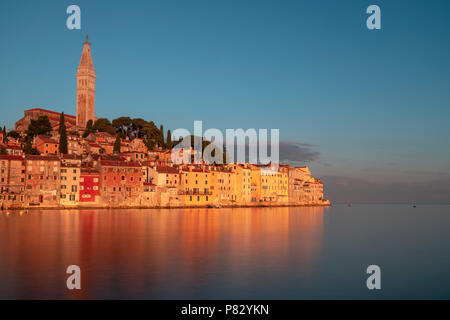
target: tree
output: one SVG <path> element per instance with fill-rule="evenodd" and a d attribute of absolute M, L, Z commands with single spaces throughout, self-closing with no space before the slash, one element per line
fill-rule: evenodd
<path fill-rule="evenodd" d="M 118 118 L 113 120 L 112 123 L 117 132 L 121 132 L 124 135 L 132 123 L 132 122 L 131 118 L 127 117 L 120 117 Z"/>
<path fill-rule="evenodd" d="M 32 119 L 30 123 L 26 132 L 29 137 L 33 138 L 38 135 L 45 135 L 50 136 L 52 131 L 52 127 L 49 120 L 47 116 L 41 116 L 36 120 Z"/>
<path fill-rule="evenodd" d="M 59 131 L 60 136 L 59 143 L 59 152 L 62 154 L 67 154 L 68 152 L 68 143 L 66 127 L 64 121 L 64 117 L 62 113 L 62 121 L 63 119 L 62 126 L 60 122 L 60 126 Z"/>
<path fill-rule="evenodd" d="M 143 128 L 147 125 L 147 121 L 146 121 L 141 118 L 134 118 L 136 119 L 132 119 L 132 133 L 135 138 L 140 138 L 142 134 L 141 132 Z"/>
<path fill-rule="evenodd" d="M 93 126 L 93 130 L 96 131 L 110 133 L 108 134 L 115 135 L 116 133 L 116 131 L 114 127 L 108 119 L 104 118 L 99 118 L 101 119 L 96 120 Z"/>
<path fill-rule="evenodd" d="M 89 136 L 89 134 L 93 133 L 95 130 L 93 128 L 93 120 L 88 120 L 88 123 L 87 121 L 85 132 L 83 134 L 83 138 L 85 138 Z"/>
<path fill-rule="evenodd" d="M 63 111 L 60 115 L 59 128 L 58 132 L 61 136 L 62 132 L 63 126 L 65 130 L 65 120 L 64 113 Z"/>
<path fill-rule="evenodd" d="M 144 142 L 149 152 L 150 151 L 154 150 L 154 140 L 147 139 L 149 140 L 145 140 Z"/>
<path fill-rule="evenodd" d="M 29 136 L 27 136 L 26 141 L 24 146 L 24 150 L 23 150 L 25 154 L 32 155 L 40 155 L 40 153 L 37 149 L 32 147 L 32 137 L 30 140 Z"/>
<path fill-rule="evenodd" d="M 10 137 L 16 139 L 20 139 L 21 135 L 17 132 L 13 130 L 11 131 L 10 131 L 5 135 L 3 136 L 8 137 Z"/>
<path fill-rule="evenodd" d="M 114 154 L 118 154 L 121 153 L 121 139 L 119 135 L 118 137 L 117 135 L 116 140 L 114 144 L 114 148 L 113 150 Z"/>
<path fill-rule="evenodd" d="M 157 140 L 158 144 L 160 147 L 164 147 L 165 146 L 164 139 L 164 129 L 162 123 L 160 126 L 158 138 Z"/>
<path fill-rule="evenodd" d="M 4 126 L 2 131 L 3 133 L 3 140 L 5 140 L 7 136 L 6 127 Z M 0 142 L 4 142 L 5 141 L 0 141 Z"/>
<path fill-rule="evenodd" d="M 172 139 L 171 136 L 171 131 L 169 130 L 168 129 L 167 134 L 166 146 L 168 149 L 172 149 L 173 145 Z"/>
<path fill-rule="evenodd" d="M 0 148 L 0 155 L 8 155 L 8 154 L 6 150 L 7 149 L 2 148 Z"/>

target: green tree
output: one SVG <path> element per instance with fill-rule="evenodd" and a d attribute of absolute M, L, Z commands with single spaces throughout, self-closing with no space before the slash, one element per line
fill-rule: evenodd
<path fill-rule="evenodd" d="M 7 155 L 8 154 L 6 150 L 7 149 L 1 148 L 0 149 L 0 155 Z"/>
<path fill-rule="evenodd" d="M 116 131 L 114 127 L 108 119 L 104 118 L 99 118 L 101 119 L 96 120 L 93 126 L 93 130 L 96 131 L 110 133 L 108 134 L 115 135 L 116 133 Z"/>
<path fill-rule="evenodd" d="M 63 121 L 63 125 L 60 127 L 59 132 L 59 153 L 63 154 L 67 154 L 68 153 L 67 146 L 67 133 L 66 126 Z"/>
<path fill-rule="evenodd" d="M 164 138 L 164 129 L 162 124 L 161 123 L 160 127 L 157 141 L 159 146 L 164 148 L 165 147 Z"/>
<path fill-rule="evenodd" d="M 29 138 L 29 136 L 27 136 L 23 151 L 24 151 L 25 154 L 34 155 L 40 155 L 40 153 L 37 149 L 32 147 L 32 138 Z"/>
<path fill-rule="evenodd" d="M 49 120 L 47 116 L 41 116 L 36 120 L 32 119 L 30 123 L 26 132 L 29 137 L 33 138 L 38 135 L 45 135 L 50 136 L 52 131 L 52 127 Z"/>
<path fill-rule="evenodd" d="M 113 150 L 114 154 L 118 154 L 121 153 L 121 139 L 119 135 L 116 138 L 114 145 L 114 149 Z"/>
<path fill-rule="evenodd" d="M 150 151 L 154 150 L 154 140 L 148 139 L 149 140 L 145 140 L 144 142 L 149 152 Z"/>
<path fill-rule="evenodd" d="M 172 149 L 173 145 L 172 139 L 171 136 L 171 131 L 169 130 L 168 129 L 167 134 L 166 146 L 168 149 Z"/>
<path fill-rule="evenodd" d="M 132 129 L 132 133 L 135 138 L 141 138 L 143 128 L 147 125 L 147 121 L 141 118 L 134 118 L 136 119 L 132 119 L 132 126 L 131 124 Z"/>
<path fill-rule="evenodd" d="M 64 113 L 63 111 L 60 115 L 59 128 L 58 132 L 61 136 L 63 127 L 65 128 L 65 120 Z"/>
<path fill-rule="evenodd" d="M 21 135 L 17 132 L 13 130 L 9 131 L 5 136 L 10 137 L 16 139 L 20 139 Z"/>
<path fill-rule="evenodd" d="M 4 140 L 5 140 L 7 136 L 6 127 L 4 126 L 2 130 L 3 134 L 3 141 L 0 141 L 0 142 L 4 142 Z"/>
<path fill-rule="evenodd" d="M 83 134 L 83 138 L 85 138 L 89 136 L 89 134 L 93 133 L 95 130 L 93 128 L 93 120 L 88 120 L 87 125 L 86 123 L 86 128 Z"/>
<path fill-rule="evenodd" d="M 124 136 L 125 135 L 132 123 L 132 121 L 130 117 L 120 117 L 118 118 L 113 120 L 112 123 L 117 132 L 121 132 Z"/>

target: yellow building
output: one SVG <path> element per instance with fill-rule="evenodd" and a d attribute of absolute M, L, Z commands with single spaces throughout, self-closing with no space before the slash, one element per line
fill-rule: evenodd
<path fill-rule="evenodd" d="M 190 167 L 182 169 L 180 176 L 180 188 L 184 194 L 184 201 L 185 205 L 192 206 L 211 205 L 213 202 L 213 196 L 211 186 L 214 190 L 214 183 L 213 185 L 214 178 L 211 171 L 203 168 Z"/>
<path fill-rule="evenodd" d="M 259 166 L 254 165 L 250 165 L 251 179 L 251 202 L 256 202 L 256 203 L 260 202 L 261 196 L 261 170 Z"/>
<path fill-rule="evenodd" d="M 288 189 L 289 185 L 288 181 L 289 174 L 289 170 L 288 166 L 282 165 L 278 167 L 274 166 L 266 165 L 268 166 L 261 166 L 261 197 L 260 199 L 264 202 L 268 202 L 287 203 L 289 200 L 289 191 Z"/>
<path fill-rule="evenodd" d="M 79 165 L 73 164 L 69 162 L 65 163 L 62 163 L 60 169 L 60 186 L 61 190 L 60 197 L 60 205 L 75 206 L 79 203 L 79 188 L 81 168 Z"/>
<path fill-rule="evenodd" d="M 251 183 L 252 179 L 251 172 L 250 168 L 248 164 L 230 164 L 229 167 L 231 170 L 233 175 L 231 178 L 232 187 L 233 191 L 233 195 L 232 199 L 237 205 L 247 204 L 251 202 Z"/>

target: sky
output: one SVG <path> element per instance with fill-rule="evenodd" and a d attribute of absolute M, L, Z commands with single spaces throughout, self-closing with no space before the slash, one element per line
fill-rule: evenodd
<path fill-rule="evenodd" d="M 362 1 L 346 0 L 314 1 L 220 0 L 108 1 L 42 1 L 2 0 L 0 4 L 0 34 L 2 45 L 0 53 L 0 124 L 11 128 L 27 108 L 40 107 L 68 114 L 76 113 L 76 69 L 79 63 L 85 36 L 89 34 L 96 73 L 96 116 L 112 119 L 123 115 L 151 120 L 167 129 L 185 128 L 193 132 L 193 120 L 203 120 L 203 128 L 280 129 L 281 158 L 294 164 L 311 166 L 312 174 L 324 180 L 326 197 L 336 202 L 450 202 L 450 1 Z M 366 8 L 373 3 L 381 7 L 381 30 L 368 30 Z M 81 30 L 68 30 L 66 9 L 71 3 L 81 7 Z"/>

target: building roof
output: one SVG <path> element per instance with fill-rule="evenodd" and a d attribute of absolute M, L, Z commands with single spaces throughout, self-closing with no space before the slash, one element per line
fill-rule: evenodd
<path fill-rule="evenodd" d="M 36 155 L 25 155 L 25 159 L 28 160 L 35 160 L 52 161 L 58 161 L 60 160 L 59 157 L 51 155 L 46 156 Z"/>
<path fill-rule="evenodd" d="M 61 113 L 60 113 L 46 109 L 40 108 L 34 108 L 26 110 L 25 109 L 25 113 L 30 112 L 38 111 L 40 112 L 44 112 L 57 115 L 58 116 L 60 116 Z M 71 115 L 65 114 L 64 113 L 65 118 L 73 118 L 71 119 L 76 120 L 76 117 Z"/>
<path fill-rule="evenodd" d="M 21 156 L 5 155 L 0 155 L 0 160 L 13 160 L 22 161 L 25 159 Z"/>
<path fill-rule="evenodd" d="M 66 160 L 82 160 L 82 156 L 71 154 L 62 154 L 60 155 L 61 159 Z"/>
<path fill-rule="evenodd" d="M 179 172 L 180 171 L 176 168 L 171 167 L 167 166 L 156 166 L 156 171 L 159 173 L 174 174 L 178 174 Z"/>
<path fill-rule="evenodd" d="M 35 138 L 38 139 L 45 143 L 59 144 L 59 142 L 52 138 L 47 136 L 41 135 L 39 135 Z"/>
<path fill-rule="evenodd" d="M 141 165 L 139 163 L 135 162 L 117 161 L 107 161 L 101 160 L 100 163 L 103 166 L 123 167 L 141 167 Z"/>

